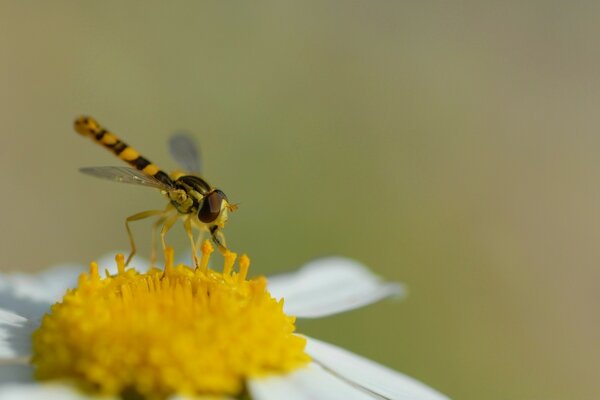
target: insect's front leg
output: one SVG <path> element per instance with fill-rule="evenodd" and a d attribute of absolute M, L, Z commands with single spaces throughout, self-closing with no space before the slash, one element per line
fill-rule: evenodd
<path fill-rule="evenodd" d="M 194 240 L 192 226 L 192 218 L 193 217 L 189 216 L 185 218 L 184 223 L 184 228 L 189 239 L 191 244 L 193 260 L 196 268 L 200 267 L 200 262 L 198 258 L 197 252 L 196 243 Z"/>
<path fill-rule="evenodd" d="M 212 240 L 215 244 L 221 253 L 221 254 L 225 254 L 228 250 L 226 246 L 226 243 L 224 234 L 220 231 L 218 226 L 216 225 L 215 225 L 210 228 L 210 232 Z"/>
<path fill-rule="evenodd" d="M 201 248 L 204 237 L 204 231 L 200 230 L 200 231 L 197 237 L 195 247 L 196 245 L 196 249 L 200 249 Z"/>

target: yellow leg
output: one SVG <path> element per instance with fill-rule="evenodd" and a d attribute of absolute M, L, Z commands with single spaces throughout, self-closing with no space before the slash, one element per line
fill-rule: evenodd
<path fill-rule="evenodd" d="M 166 212 L 163 210 L 150 210 L 135 214 L 127 218 L 125 223 L 130 243 L 131 251 L 126 261 L 125 265 L 128 266 L 131 260 L 136 253 L 136 248 L 135 243 L 131 229 L 129 223 L 147 218 L 158 215 L 162 215 Z"/>
<path fill-rule="evenodd" d="M 204 238 L 204 232 L 202 231 L 200 231 L 197 238 L 195 243 L 196 249 L 201 248 L 202 242 Z"/>
<path fill-rule="evenodd" d="M 163 225 L 167 217 L 166 216 L 162 216 L 153 224 L 152 231 L 151 248 L 150 265 L 153 266 L 155 265 L 157 257 L 157 242 L 156 238 L 158 229 L 161 225 Z"/>
<path fill-rule="evenodd" d="M 197 254 L 197 250 L 193 235 L 192 224 L 191 217 L 189 216 L 185 219 L 184 224 L 184 228 L 188 237 L 189 238 L 192 249 L 192 254 L 194 262 L 196 268 L 200 266 L 200 263 Z"/>
<path fill-rule="evenodd" d="M 177 220 L 181 216 L 177 213 L 173 214 L 165 217 L 163 225 L 160 232 L 160 236 L 162 244 L 163 252 L 165 251 L 167 246 L 166 245 L 165 237 L 166 233 L 170 230 L 173 225 Z"/>

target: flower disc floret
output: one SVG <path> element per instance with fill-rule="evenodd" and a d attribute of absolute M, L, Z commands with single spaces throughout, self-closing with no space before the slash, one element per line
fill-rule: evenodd
<path fill-rule="evenodd" d="M 239 258 L 239 271 L 233 272 L 235 254 L 227 253 L 222 273 L 206 268 L 212 248 L 207 241 L 203 247 L 203 256 L 199 267 L 173 266 L 173 251 L 168 249 L 165 270 L 154 268 L 145 273 L 125 268 L 122 255 L 117 256 L 118 274 L 100 277 L 96 263 L 91 264 L 89 274 L 81 274 L 77 288 L 67 292 L 61 302 L 54 304 L 33 336 L 33 362 L 37 379 L 71 379 L 87 390 L 107 394 L 136 393 L 146 398 L 165 398 L 172 394 L 202 394 L 237 395 L 243 392 L 246 379 L 274 373 L 284 373 L 305 365 L 310 360 L 304 351 L 305 339 L 294 334 L 296 319 L 283 313 L 283 300 L 277 301 L 266 291 L 266 278 L 246 279 L 250 261 L 245 255 Z"/>

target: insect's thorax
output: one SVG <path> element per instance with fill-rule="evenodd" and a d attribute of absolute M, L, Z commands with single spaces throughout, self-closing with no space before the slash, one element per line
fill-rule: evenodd
<path fill-rule="evenodd" d="M 203 199 L 212 189 L 210 185 L 200 177 L 192 175 L 183 175 L 175 179 L 174 182 L 176 189 L 168 193 L 168 195 L 172 205 L 182 214 L 197 213 Z"/>

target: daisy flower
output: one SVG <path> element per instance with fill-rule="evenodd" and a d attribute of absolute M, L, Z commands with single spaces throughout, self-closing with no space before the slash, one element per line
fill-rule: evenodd
<path fill-rule="evenodd" d="M 226 253 L 222 273 L 207 268 L 212 246 L 205 241 L 200 265 L 196 268 L 173 264 L 173 250 L 167 249 L 165 268 L 126 269 L 122 255 L 117 255 L 116 271 L 100 271 L 98 264 L 92 262 L 86 274 L 76 266 L 62 266 L 34 275 L 0 273 L 0 399 L 184 399 L 244 399 L 267 400 L 375 399 L 442 400 L 447 397 L 411 378 L 346 350 L 295 332 L 295 318 L 318 318 L 354 309 L 391 296 L 403 296 L 404 288 L 398 284 L 384 282 L 355 261 L 334 257 L 313 261 L 294 273 L 270 278 L 247 278 L 250 261 L 244 254 L 237 261 L 234 253 Z"/>

